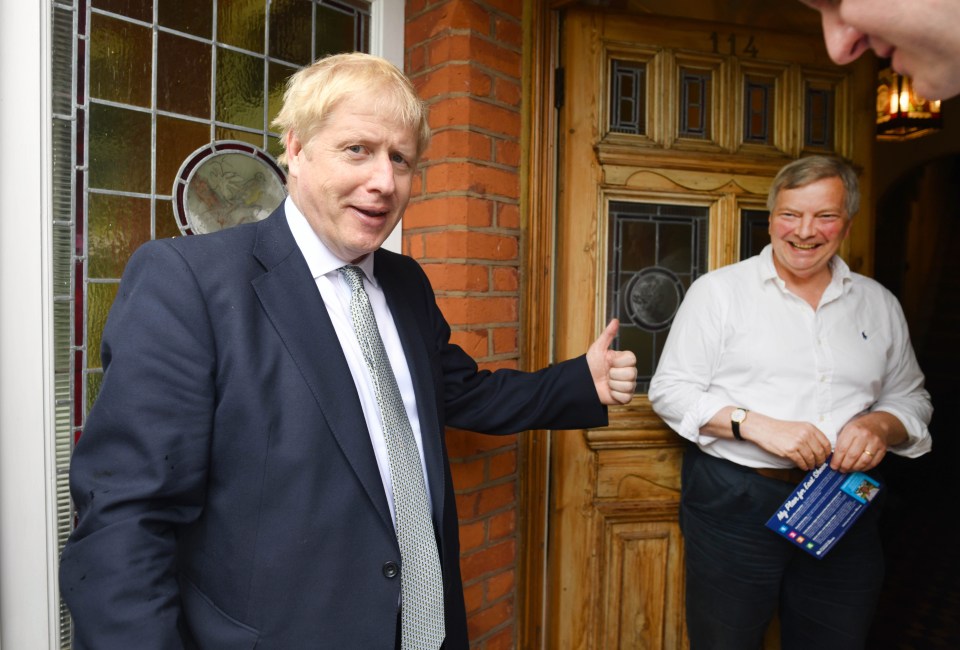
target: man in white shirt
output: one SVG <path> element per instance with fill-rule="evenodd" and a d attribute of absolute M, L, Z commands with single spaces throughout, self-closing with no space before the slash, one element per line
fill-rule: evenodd
<path fill-rule="evenodd" d="M 774 179 L 768 200 L 771 243 L 758 256 L 704 275 L 691 286 L 676 316 L 648 394 L 656 412 L 679 434 L 695 443 L 684 458 L 680 522 L 685 536 L 687 617 L 691 648 L 758 649 L 768 624 L 779 607 L 783 649 L 816 647 L 848 650 L 863 647 L 882 582 L 883 558 L 876 526 L 878 506 L 870 508 L 824 559 L 815 559 L 765 528 L 765 522 L 807 471 L 827 461 L 840 472 L 873 471 L 888 451 L 912 458 L 931 450 L 928 424 L 933 411 L 910 342 L 905 319 L 896 298 L 875 281 L 850 271 L 837 252 L 860 205 L 856 172 L 839 159 L 815 156 L 788 163 Z"/>

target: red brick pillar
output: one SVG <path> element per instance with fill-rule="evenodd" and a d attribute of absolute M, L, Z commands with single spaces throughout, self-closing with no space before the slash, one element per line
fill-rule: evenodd
<path fill-rule="evenodd" d="M 403 251 L 419 260 L 432 282 L 440 306 L 453 331 L 452 338 L 485 368 L 518 367 L 520 226 L 519 199 L 522 3 L 512 0 L 406 0 L 406 70 L 430 109 L 430 123 L 434 134 L 403 222 Z M 517 437 L 497 437 L 450 430 L 447 439 L 460 519 L 461 559 L 471 646 L 486 650 L 515 646 L 517 535 Z"/>

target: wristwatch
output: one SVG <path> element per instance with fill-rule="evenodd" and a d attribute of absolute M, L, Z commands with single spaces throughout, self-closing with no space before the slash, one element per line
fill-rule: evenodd
<path fill-rule="evenodd" d="M 731 414 L 731 424 L 733 435 L 736 440 L 742 441 L 743 439 L 740 432 L 740 425 L 745 419 L 748 413 L 748 411 L 742 408 L 735 408 Z"/>

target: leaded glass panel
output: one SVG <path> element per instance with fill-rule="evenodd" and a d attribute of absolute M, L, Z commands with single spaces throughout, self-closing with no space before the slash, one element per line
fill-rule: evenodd
<path fill-rule="evenodd" d="M 151 101 L 152 35 L 149 27 L 101 14 L 93 14 L 91 18 L 90 51 L 89 69 L 90 73 L 90 97 L 118 103 L 130 104 L 149 108 Z"/>
<path fill-rule="evenodd" d="M 270 34 L 270 56 L 279 59 L 301 66 L 310 62 L 311 58 L 312 43 L 311 16 L 312 5 L 301 0 L 274 0 L 271 9 Z"/>
<path fill-rule="evenodd" d="M 705 207 L 613 201 L 609 205 L 609 256 L 607 300 L 607 319 L 617 317 L 621 323 L 616 346 L 634 351 L 638 360 L 637 393 L 646 393 L 675 314 L 686 291 L 694 280 L 707 270 L 709 209 Z"/>
<path fill-rule="evenodd" d="M 262 58 L 220 47 L 217 52 L 216 107 L 216 121 L 260 130 L 264 130 L 264 63 Z"/>
<path fill-rule="evenodd" d="M 205 39 L 210 39 L 212 35 L 213 23 L 213 0 L 158 0 L 158 24 L 162 27 L 185 33 Z"/>
<path fill-rule="evenodd" d="M 98 9 L 142 21 L 147 22 L 152 22 L 153 18 L 153 0 L 91 0 L 91 6 Z"/>
<path fill-rule="evenodd" d="M 217 21 L 218 39 L 221 43 L 252 52 L 263 53 L 264 49 L 266 24 L 266 6 L 263 0 L 217 0 Z"/>
<path fill-rule="evenodd" d="M 88 232 L 87 236 L 88 278 L 120 278 L 124 267 L 135 249 L 151 238 L 150 199 L 122 195 L 91 193 L 88 197 Z"/>
<path fill-rule="evenodd" d="M 740 259 L 744 260 L 759 254 L 764 247 L 770 242 L 768 223 L 769 211 L 757 209 L 742 209 L 741 213 L 740 236 Z"/>
<path fill-rule="evenodd" d="M 700 139 L 707 139 L 711 137 L 710 129 L 711 111 L 710 100 L 712 80 L 712 71 L 680 68 L 680 108 L 678 133 L 680 137 Z"/>
<path fill-rule="evenodd" d="M 157 116 L 156 127 L 157 150 L 156 155 L 156 185 L 159 193 L 171 194 L 177 173 L 182 163 L 192 152 L 210 142 L 210 127 L 208 123 L 162 116 Z M 163 218 L 158 212 L 158 228 Z"/>
<path fill-rule="evenodd" d="M 774 96 L 775 84 L 773 79 L 748 75 L 744 81 L 744 142 L 758 144 L 772 144 L 772 140 L 774 112 Z"/>
<path fill-rule="evenodd" d="M 834 89 L 827 86 L 808 82 L 805 89 L 804 134 L 804 147 L 810 149 L 833 150 L 834 98 Z"/>
<path fill-rule="evenodd" d="M 93 188 L 142 193 L 151 193 L 151 145 L 152 117 L 150 113 L 111 105 L 93 103 L 89 107 L 89 184 Z"/>
<path fill-rule="evenodd" d="M 614 59 L 611 66 L 610 91 L 610 132 L 644 135 L 646 131 L 646 63 L 618 60 Z"/>
<path fill-rule="evenodd" d="M 200 118 L 210 118 L 211 83 L 211 49 L 210 44 L 167 32 L 159 32 L 157 38 L 157 109 Z"/>

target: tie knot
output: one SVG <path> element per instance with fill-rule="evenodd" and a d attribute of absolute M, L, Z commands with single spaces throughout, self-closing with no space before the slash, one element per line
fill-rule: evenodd
<path fill-rule="evenodd" d="M 339 270 L 345 278 L 353 291 L 363 290 L 363 272 L 360 267 L 353 265 L 347 265 L 340 268 Z"/>

